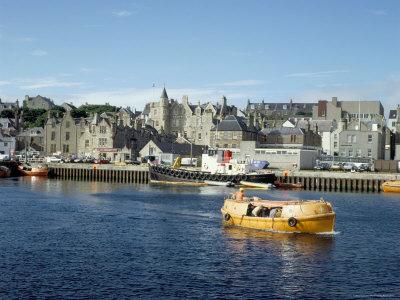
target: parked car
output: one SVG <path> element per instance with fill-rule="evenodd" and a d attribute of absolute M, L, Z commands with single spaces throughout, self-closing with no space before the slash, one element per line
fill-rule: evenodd
<path fill-rule="evenodd" d="M 60 163 L 64 162 L 60 157 L 54 156 L 48 156 L 50 157 L 46 157 L 45 161 L 47 162 L 45 163 Z"/>
<path fill-rule="evenodd" d="M 98 158 L 100 159 L 95 159 L 94 162 L 96 164 L 108 164 L 111 162 L 107 159 L 103 158 Z"/>
<path fill-rule="evenodd" d="M 141 164 L 141 162 L 137 160 L 125 160 L 125 162 L 126 164 L 139 165 Z"/>
<path fill-rule="evenodd" d="M 330 168 L 330 164 L 328 163 L 321 163 L 317 164 L 315 167 L 314 165 L 314 170 L 329 170 Z"/>
<path fill-rule="evenodd" d="M 148 155 L 150 156 L 145 156 L 142 160 L 143 164 L 144 163 L 152 162 L 156 160 L 156 157 L 152 155 Z"/>

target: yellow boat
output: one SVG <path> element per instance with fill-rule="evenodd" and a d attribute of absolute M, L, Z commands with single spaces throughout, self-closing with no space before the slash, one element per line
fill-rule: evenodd
<path fill-rule="evenodd" d="M 236 200 L 232 197 L 225 200 L 224 205 L 221 209 L 223 220 L 225 225 L 232 225 L 263 230 L 283 232 L 321 233 L 333 233 L 334 229 L 335 214 L 330 203 L 323 200 L 311 200 L 303 201 L 299 200 L 285 201 L 281 201 L 263 200 L 257 197 L 247 198 L 243 201 Z"/>
<path fill-rule="evenodd" d="M 391 181 L 387 181 L 382 184 L 381 187 L 384 192 L 391 192 L 400 193 L 400 180 L 389 180 Z"/>

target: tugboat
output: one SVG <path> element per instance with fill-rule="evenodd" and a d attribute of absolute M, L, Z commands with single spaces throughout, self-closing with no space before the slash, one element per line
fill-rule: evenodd
<path fill-rule="evenodd" d="M 180 156 L 176 159 L 172 167 L 168 166 L 152 164 L 149 165 L 150 179 L 154 182 L 175 182 L 205 184 L 208 182 L 218 182 L 238 184 L 242 181 L 261 183 L 273 183 L 276 179 L 275 174 L 265 170 L 269 164 L 267 161 L 239 161 L 232 158 L 232 152 L 228 150 L 224 151 L 213 151 L 211 150 L 207 153 L 202 155 L 202 166 L 201 170 L 191 170 L 181 168 L 181 161 Z"/>
<path fill-rule="evenodd" d="M 323 200 L 303 200 L 281 201 L 263 200 L 257 197 L 249 198 L 237 199 L 238 197 L 233 196 L 225 200 L 223 207 L 221 209 L 224 225 L 231 225 L 262 230 L 285 232 L 316 233 L 334 233 L 335 214 L 331 204 Z"/>

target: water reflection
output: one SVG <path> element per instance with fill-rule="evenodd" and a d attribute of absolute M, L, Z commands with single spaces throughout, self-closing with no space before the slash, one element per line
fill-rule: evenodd
<path fill-rule="evenodd" d="M 227 237 L 228 246 L 235 252 L 242 252 L 246 250 L 249 243 L 257 243 L 257 246 L 263 247 L 266 251 L 271 249 L 278 250 L 282 257 L 288 257 L 290 260 L 290 253 L 300 253 L 303 255 L 310 255 L 321 254 L 325 256 L 329 254 L 333 247 L 334 243 L 334 236 L 332 235 L 304 234 L 271 232 L 232 226 L 224 226 L 222 230 L 224 236 Z"/>

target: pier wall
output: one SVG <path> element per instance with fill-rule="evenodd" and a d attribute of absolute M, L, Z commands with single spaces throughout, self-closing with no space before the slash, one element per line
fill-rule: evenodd
<path fill-rule="evenodd" d="M 70 180 L 85 181 L 113 182 L 118 183 L 126 183 L 149 184 L 149 172 L 147 167 L 135 166 L 120 166 L 108 165 L 68 164 L 53 164 L 49 166 L 49 177 L 54 178 Z"/>
<path fill-rule="evenodd" d="M 342 172 L 300 171 L 293 171 L 295 172 L 290 172 L 288 176 L 284 176 L 283 172 L 276 172 L 277 180 L 290 183 L 301 183 L 304 190 L 327 191 L 359 192 L 381 192 L 381 184 L 386 181 L 391 180 L 400 179 L 400 175 L 384 173 L 374 173 L 370 172 L 364 173 Z"/>

